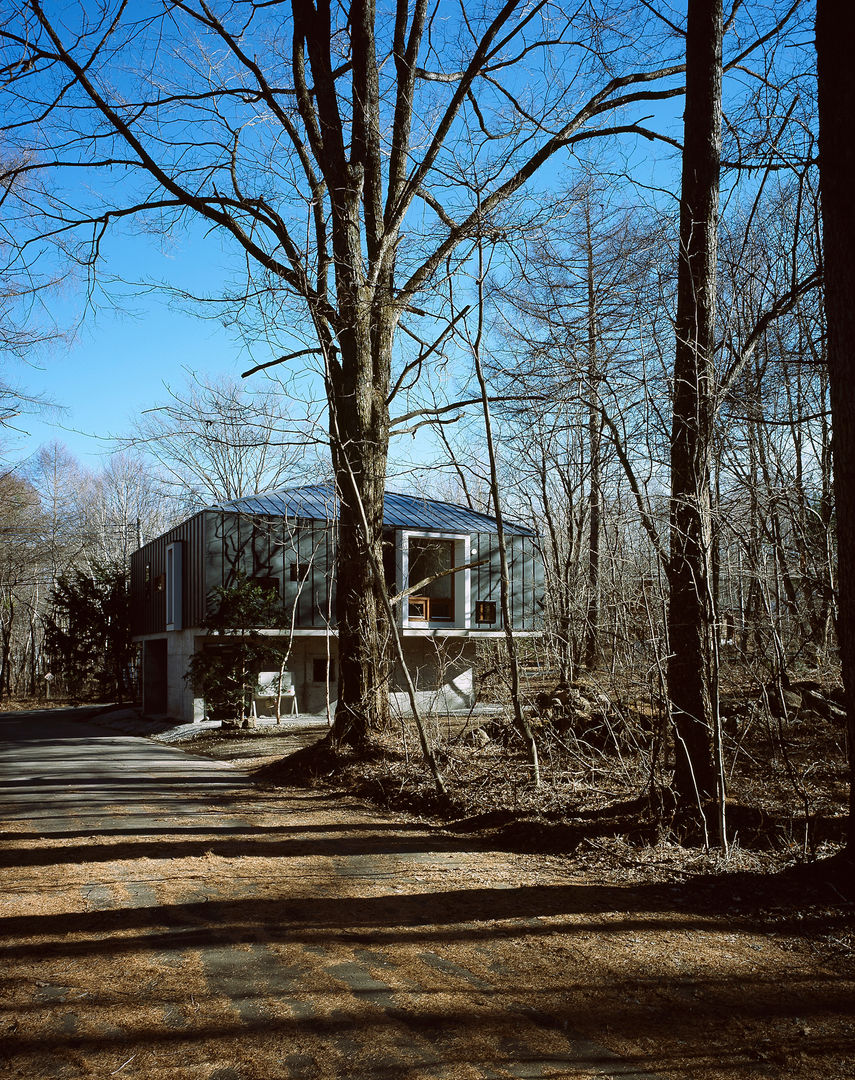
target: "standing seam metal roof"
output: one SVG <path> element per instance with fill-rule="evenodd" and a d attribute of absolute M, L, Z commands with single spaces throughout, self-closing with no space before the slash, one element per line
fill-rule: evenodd
<path fill-rule="evenodd" d="M 497 524 L 494 518 L 462 506 L 415 496 L 386 492 L 384 496 L 384 526 L 392 528 L 407 528 L 438 532 L 468 533 L 475 532 L 496 532 Z M 279 489 L 219 504 L 211 508 L 230 512 L 263 516 L 279 516 L 324 521 L 335 521 L 338 516 L 338 501 L 332 485 L 313 485 L 304 487 Z M 503 525 L 507 534 L 533 536 L 535 531 L 524 525 L 506 520 Z"/>

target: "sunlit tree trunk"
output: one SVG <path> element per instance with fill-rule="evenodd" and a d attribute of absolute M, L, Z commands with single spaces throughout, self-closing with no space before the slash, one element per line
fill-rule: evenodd
<path fill-rule="evenodd" d="M 686 42 L 686 97 L 681 199 L 671 454 L 671 492 L 669 586 L 669 632 L 671 652 L 668 665 L 668 683 L 675 729 L 675 791 L 682 809 L 704 808 L 715 798 L 716 786 L 712 755 L 712 734 L 715 712 L 716 680 L 713 637 L 715 622 L 711 574 L 711 519 L 710 468 L 714 413 L 714 377 L 713 364 L 721 128 L 722 28 L 722 0 L 689 0 Z"/>
<path fill-rule="evenodd" d="M 588 358 L 587 387 L 589 413 L 588 420 L 588 433 L 590 464 L 589 491 L 588 596 L 584 658 L 585 666 L 590 670 L 596 665 L 600 651 L 600 548 L 602 505 L 601 486 L 601 441 L 600 378 L 597 347 L 597 312 L 593 242 L 591 230 L 590 205 L 586 200 L 585 211 L 587 254 L 587 343 Z"/>

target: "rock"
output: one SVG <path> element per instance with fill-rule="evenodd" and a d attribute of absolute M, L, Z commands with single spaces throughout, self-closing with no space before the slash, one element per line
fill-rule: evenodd
<path fill-rule="evenodd" d="M 795 715 L 802 707 L 802 697 L 800 693 L 791 689 L 784 689 L 782 693 L 783 702 L 788 714 L 791 716 Z"/>
<path fill-rule="evenodd" d="M 833 699 L 834 689 L 827 695 L 819 688 L 810 687 L 800 687 L 805 705 L 809 707 L 811 713 L 819 718 L 837 723 L 843 723 L 846 719 L 846 711 Z"/>
<path fill-rule="evenodd" d="M 796 719 L 803 704 L 802 696 L 798 691 L 788 688 L 781 688 L 776 683 L 772 683 L 767 688 L 769 707 L 773 716 L 792 720 Z"/>
<path fill-rule="evenodd" d="M 829 719 L 842 725 L 845 725 L 847 720 L 847 713 L 845 709 L 841 708 L 834 704 L 829 702 L 828 707 L 828 713 Z"/>

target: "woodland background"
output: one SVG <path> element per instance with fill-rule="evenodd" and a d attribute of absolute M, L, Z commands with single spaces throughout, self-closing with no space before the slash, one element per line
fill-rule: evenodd
<path fill-rule="evenodd" d="M 473 16 L 462 7 L 283 6 L 165 4 L 133 20 L 123 6 L 60 18 L 31 1 L 4 24 L 3 337 L 7 357 L 46 357 L 73 328 L 50 325 L 50 291 L 71 266 L 88 305 L 103 303 L 101 236 L 127 219 L 165 235 L 195 217 L 232 238 L 248 269 L 216 296 L 177 298 L 235 324 L 261 360 L 244 383 L 192 374 L 142 406 L 134 430 L 115 433 L 115 452 L 93 473 L 54 443 L 24 461 L 5 449 L 0 559 L 0 694 L 3 698 L 123 696 L 130 692 L 126 619 L 120 601 L 129 551 L 199 507 L 283 484 L 335 478 L 352 513 L 341 569 L 379 641 L 385 624 L 367 556 L 377 543 L 378 483 L 526 521 L 537 531 L 545 569 L 544 639 L 530 652 L 484 656 L 497 693 L 509 696 L 524 743 L 529 720 L 563 784 L 623 775 L 619 795 L 675 788 L 683 800 L 725 804 L 728 786 L 758 770 L 780 781 L 774 820 L 790 803 L 786 842 L 816 851 L 845 798 L 845 710 L 840 685 L 834 462 L 823 269 L 813 3 L 688 3 L 639 6 L 590 0 L 566 14 L 546 3 L 496 5 Z M 357 650 L 358 675 L 345 675 L 343 702 L 368 701 L 383 659 Z M 1 394 L 7 425 L 39 405 L 7 377 Z M 135 48 L 155 63 L 156 78 L 128 59 Z M 388 725 L 376 703 L 362 709 L 376 729 Z M 337 719 L 344 742 L 351 738 L 353 716 Z M 98 185 L 76 185 L 84 167 Z"/>

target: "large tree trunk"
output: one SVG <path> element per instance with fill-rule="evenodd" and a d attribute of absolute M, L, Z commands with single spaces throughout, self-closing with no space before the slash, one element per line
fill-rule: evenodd
<path fill-rule="evenodd" d="M 710 460 L 714 411 L 714 377 L 713 366 L 720 145 L 722 54 L 722 0 L 689 0 L 686 42 L 686 93 L 681 205 L 671 459 L 671 546 L 669 566 L 669 632 L 671 652 L 668 665 L 668 683 L 675 728 L 675 790 L 681 809 L 704 808 L 714 798 L 716 786 L 712 755 L 712 727 L 714 722 L 716 685 L 711 558 Z"/>
<path fill-rule="evenodd" d="M 833 433 L 834 481 L 837 521 L 839 606 L 838 633 L 847 706 L 850 773 L 850 809 L 847 838 L 847 855 L 850 863 L 855 863 L 855 396 L 852 389 L 855 370 L 855 216 L 851 186 L 855 168 L 855 80 L 851 68 L 851 45 L 855 31 L 855 5 L 818 0 L 816 24 L 820 137 L 820 176 L 824 241 L 824 260 L 830 387 Z"/>
<path fill-rule="evenodd" d="M 388 411 L 385 404 L 389 388 L 391 329 L 388 316 L 379 311 L 377 319 L 366 318 L 363 334 L 341 335 L 343 350 L 341 365 L 335 365 L 332 375 L 331 442 L 333 462 L 340 501 L 336 575 L 336 615 L 338 630 L 339 666 L 338 696 L 332 740 L 360 747 L 370 740 L 371 731 L 385 727 L 389 717 L 389 633 L 381 591 L 386 585 L 374 572 L 368 552 L 373 551 L 374 566 L 382 566 L 383 511 L 388 449 Z"/>
<path fill-rule="evenodd" d="M 388 724 L 389 645 L 382 588 L 372 566 L 382 566 L 383 499 L 388 455 L 391 354 L 397 316 L 394 305 L 394 244 L 384 250 L 383 177 L 374 0 L 355 0 L 349 12 L 353 49 L 351 144 L 346 152 L 339 103 L 318 91 L 319 147 L 330 190 L 332 240 L 338 314 L 337 325 L 338 357 L 328 349 L 328 391 L 332 461 L 340 502 L 336 579 L 336 594 L 339 658 L 338 698 L 331 741 L 357 746 L 365 744 L 373 731 Z M 300 9 L 312 27 L 309 38 L 316 89 L 321 73 L 333 88 L 327 7 Z"/>
<path fill-rule="evenodd" d="M 340 431 L 332 446 L 340 498 L 336 577 L 336 615 L 338 631 L 339 669 L 338 694 L 332 740 L 356 746 L 365 745 L 372 731 L 385 726 L 389 718 L 388 679 L 388 632 L 382 599 L 378 591 L 383 585 L 376 579 L 368 553 L 369 546 L 373 551 L 376 565 L 383 566 L 382 541 L 383 494 L 385 484 L 387 439 L 385 425 L 366 429 L 346 395 L 336 394 Z M 362 512 L 368 524 L 367 536 Z"/>

